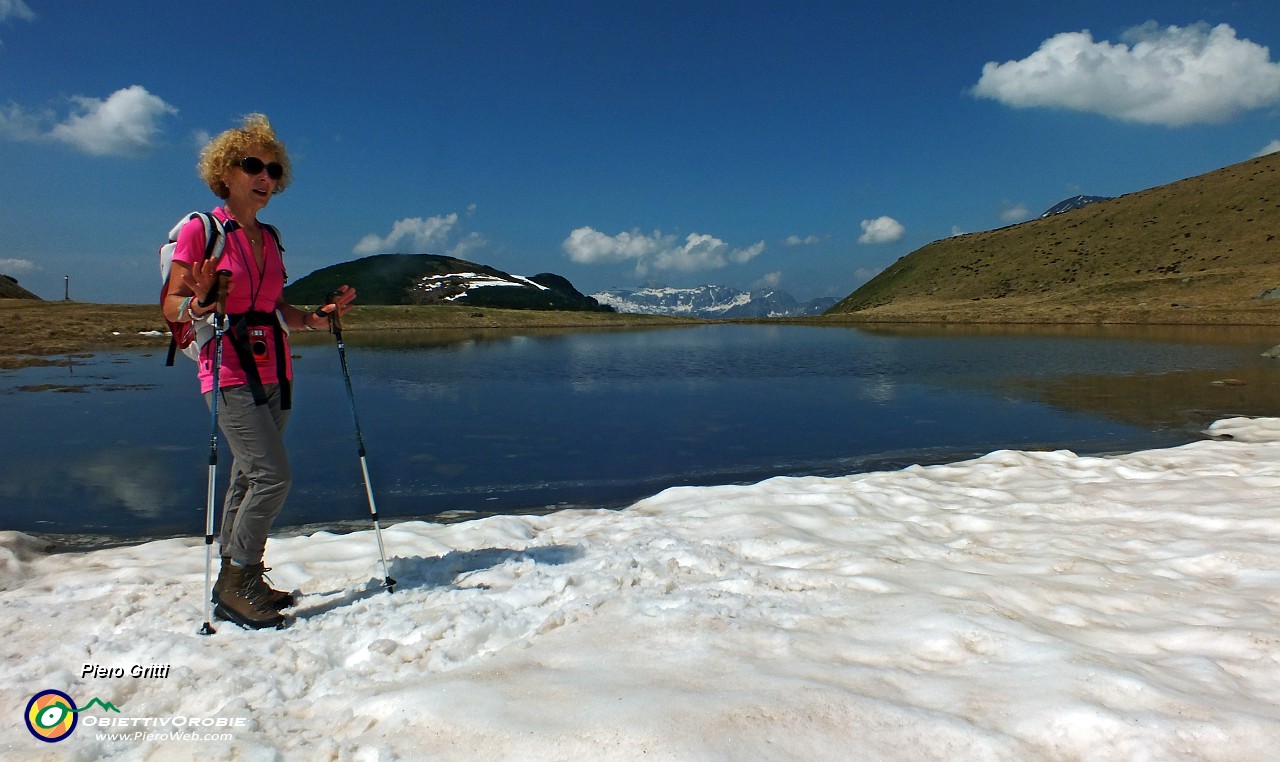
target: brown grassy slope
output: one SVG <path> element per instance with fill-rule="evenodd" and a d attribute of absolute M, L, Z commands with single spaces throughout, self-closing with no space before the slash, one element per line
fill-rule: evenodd
<path fill-rule="evenodd" d="M 9 276 L 0 273 L 0 299 L 39 299 L 39 297 L 20 286 L 16 280 Z"/>
<path fill-rule="evenodd" d="M 834 307 L 827 315 L 836 319 L 872 320 L 1189 323 L 1280 324 L 1280 301 L 1256 299 L 1263 290 L 1280 286 L 1280 154 L 1271 154 L 1200 176 L 1093 204 L 1075 211 L 1006 228 L 940 240 L 908 254 Z"/>

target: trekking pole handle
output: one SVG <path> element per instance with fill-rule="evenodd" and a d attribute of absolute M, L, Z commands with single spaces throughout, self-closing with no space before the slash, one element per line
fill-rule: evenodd
<path fill-rule="evenodd" d="M 229 270 L 221 269 L 216 272 L 217 279 L 213 287 L 206 292 L 205 296 L 197 300 L 197 305 L 201 307 L 206 307 L 217 304 L 220 308 L 226 296 L 228 280 L 232 273 Z"/>
<path fill-rule="evenodd" d="M 341 330 L 340 317 L 340 310 L 337 304 L 337 300 L 343 291 L 340 289 L 326 293 L 324 302 L 316 311 L 317 316 L 329 319 L 331 331 L 336 335 L 340 335 Z M 324 312 L 323 307 L 332 304 L 336 307 L 330 312 Z"/>
<path fill-rule="evenodd" d="M 216 314 L 220 317 L 226 314 L 226 306 L 225 304 L 229 289 L 229 280 L 232 274 L 230 270 L 217 270 L 218 281 L 215 287 L 216 293 Z"/>

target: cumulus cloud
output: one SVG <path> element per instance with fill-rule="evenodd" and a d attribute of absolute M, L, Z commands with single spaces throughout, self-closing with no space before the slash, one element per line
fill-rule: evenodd
<path fill-rule="evenodd" d="M 680 243 L 674 235 L 664 235 L 659 230 L 648 236 L 636 230 L 611 236 L 589 227 L 582 227 L 572 231 L 562 245 L 562 249 L 571 260 L 580 264 L 613 264 L 634 261 L 637 274 L 644 274 L 651 270 L 695 271 L 722 268 L 731 264 L 742 264 L 758 256 L 766 248 L 763 240 L 746 248 L 735 248 L 719 238 L 707 234 L 691 233 Z"/>
<path fill-rule="evenodd" d="M 862 244 L 879 244 L 896 242 L 905 235 L 905 228 L 901 223 L 889 216 L 882 216 L 875 219 L 861 221 L 862 234 L 857 241 Z"/>
<path fill-rule="evenodd" d="M 26 259 L 6 258 L 0 258 L 0 272 L 11 275 L 20 274 L 36 271 L 37 267 L 32 261 Z"/>
<path fill-rule="evenodd" d="M 12 19 L 18 19 L 28 21 L 34 21 L 36 16 L 23 0 L 0 0 L 0 22 L 6 22 Z"/>
<path fill-rule="evenodd" d="M 32 111 L 12 103 L 0 110 L 0 134 L 12 140 L 33 142 L 40 141 L 62 142 L 91 155 L 104 156 L 111 155 L 134 156 L 144 154 L 151 148 L 163 117 L 177 113 L 177 109 L 137 84 L 117 91 L 104 100 L 81 96 L 73 97 L 74 113 L 51 127 L 45 127 L 58 119 L 52 110 Z"/>
<path fill-rule="evenodd" d="M 985 63 L 981 78 L 972 90 L 975 96 L 992 99 L 1012 107 L 1055 107 L 1099 114 L 1129 122 L 1174 126 L 1225 121 L 1244 111 L 1280 104 L 1280 63 L 1271 62 L 1268 48 L 1237 36 L 1229 24 L 1160 27 L 1153 21 L 1126 31 L 1121 42 L 1095 41 L 1088 30 L 1058 34 L 1042 43 L 1038 50 L 1022 60 Z"/>
<path fill-rule="evenodd" d="M 794 247 L 814 245 L 819 243 L 824 239 L 815 235 L 800 236 L 796 235 L 790 235 L 783 242 L 786 247 Z"/>
<path fill-rule="evenodd" d="M 34 142 L 44 138 L 43 125 L 53 121 L 53 114 L 49 112 L 33 112 L 13 103 L 0 107 L 0 135 L 12 140 L 26 142 Z"/>
<path fill-rule="evenodd" d="M 0 0 L 0 22 L 7 21 L 11 18 L 15 18 L 32 22 L 35 18 L 35 14 L 23 0 Z"/>
<path fill-rule="evenodd" d="M 783 274 L 780 270 L 764 274 L 756 283 L 757 288 L 777 288 L 781 283 L 783 279 Z"/>
<path fill-rule="evenodd" d="M 442 250 L 446 247 L 450 233 L 457 224 L 458 216 L 455 212 L 444 216 L 404 218 L 394 223 L 389 234 L 384 237 L 373 234 L 367 235 L 359 241 L 353 249 L 353 253 L 364 256 L 396 252 L 411 249 L 418 253 L 425 252 L 430 249 Z"/>
<path fill-rule="evenodd" d="M 1273 153 L 1280 152 L 1280 139 L 1272 141 L 1254 156 L 1255 158 L 1267 155 Z"/>
<path fill-rule="evenodd" d="M 480 233 L 471 232 L 447 250 L 447 255 L 453 257 L 461 259 L 466 259 L 472 251 L 482 248 L 488 243 L 488 239 Z"/>
<path fill-rule="evenodd" d="M 79 96 L 72 98 L 79 110 L 62 123 L 55 126 L 50 134 L 52 138 L 72 145 L 91 155 L 139 155 L 150 149 L 154 137 L 159 130 L 159 120 L 164 116 L 177 113 L 177 109 L 137 84 L 115 92 L 105 100 Z"/>
<path fill-rule="evenodd" d="M 1003 201 L 999 215 L 1000 219 L 1007 223 L 1013 223 L 1025 221 L 1031 217 L 1029 207 L 1024 203 L 1016 203 L 1008 201 Z"/>
<path fill-rule="evenodd" d="M 609 236 L 590 227 L 581 227 L 572 231 L 569 236 L 562 244 L 562 248 L 572 261 L 581 264 L 614 264 L 631 260 L 639 261 L 648 258 L 674 243 L 674 236 L 663 236 L 658 230 L 650 237 L 637 231 L 620 233 L 615 236 Z"/>

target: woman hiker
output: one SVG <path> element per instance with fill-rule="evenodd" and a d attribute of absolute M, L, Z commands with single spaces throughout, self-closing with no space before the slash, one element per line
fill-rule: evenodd
<path fill-rule="evenodd" d="M 217 307 L 219 271 L 230 271 L 229 286 L 222 294 L 230 326 L 224 338 L 219 380 L 218 423 L 233 456 L 229 486 L 225 498 L 220 526 L 221 570 L 212 592 L 216 615 L 249 628 L 278 627 L 286 620 L 279 611 L 294 604 L 293 594 L 272 589 L 264 579 L 263 557 L 269 530 L 282 508 L 291 485 L 291 472 L 282 434 L 290 411 L 292 372 L 288 339 L 280 320 L 291 330 L 314 330 L 327 325 L 329 313 L 349 311 L 356 292 L 344 285 L 335 300 L 314 312 L 299 310 L 284 301 L 285 268 L 274 230 L 256 218 L 274 194 L 282 192 L 292 179 L 287 153 L 264 114 L 249 114 L 239 127 L 222 132 L 203 148 L 198 166 L 200 177 L 225 204 L 213 211 L 227 232 L 222 257 L 205 259 L 206 236 L 202 221 L 191 219 L 178 235 L 163 312 L 173 322 L 203 319 Z M 200 352 L 199 376 L 206 402 L 212 404 L 214 341 L 209 341 Z"/>

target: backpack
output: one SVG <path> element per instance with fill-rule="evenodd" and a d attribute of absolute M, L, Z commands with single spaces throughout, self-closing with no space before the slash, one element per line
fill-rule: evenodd
<path fill-rule="evenodd" d="M 220 258 L 225 244 L 225 231 L 220 221 L 212 213 L 192 212 L 180 220 L 170 231 L 167 242 L 158 250 L 162 282 L 160 300 L 162 306 L 168 295 L 170 271 L 179 233 L 189 220 L 199 218 L 203 223 L 206 242 L 204 258 Z M 211 316 L 199 321 L 184 320 L 176 322 L 164 319 L 172 337 L 165 365 L 172 366 L 178 349 L 192 360 L 198 360 L 201 348 L 215 335 Z"/>
<path fill-rule="evenodd" d="M 225 226 L 213 213 L 192 212 L 177 222 L 168 234 L 168 242 L 159 248 L 159 260 L 162 283 L 160 301 L 162 305 L 168 295 L 169 277 L 178 236 L 182 228 L 192 219 L 200 219 L 203 224 L 206 242 L 204 259 L 220 259 L 225 246 L 227 233 L 237 229 L 234 220 Z M 165 321 L 171 335 L 171 341 L 166 360 L 166 366 L 172 366 L 178 350 L 194 361 L 198 361 L 202 347 L 215 336 L 214 317 L 213 313 L 197 321 Z M 271 233 L 280 252 L 285 252 L 278 231 L 273 225 L 259 223 Z"/>

